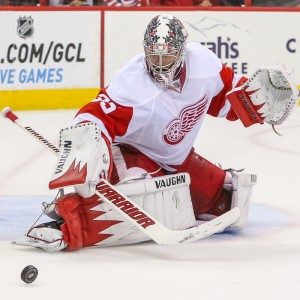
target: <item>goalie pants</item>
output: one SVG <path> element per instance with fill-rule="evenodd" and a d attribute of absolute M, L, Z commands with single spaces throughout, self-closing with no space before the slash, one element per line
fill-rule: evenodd
<path fill-rule="evenodd" d="M 218 216 L 228 211 L 231 207 L 231 202 L 232 192 L 223 189 L 223 186 L 226 172 L 199 155 L 192 149 L 190 153 L 181 166 L 171 166 L 179 173 L 185 172 L 189 173 L 191 179 L 190 190 L 194 212 L 196 217 L 202 214 L 207 213 Z M 130 179 L 134 177 L 145 178 L 149 174 L 153 177 L 163 176 L 171 173 L 163 169 L 156 163 L 146 156 L 134 148 L 124 145 L 112 146 L 113 160 L 113 168 L 110 180 L 111 184 L 116 184 L 120 181 L 126 178 Z"/>

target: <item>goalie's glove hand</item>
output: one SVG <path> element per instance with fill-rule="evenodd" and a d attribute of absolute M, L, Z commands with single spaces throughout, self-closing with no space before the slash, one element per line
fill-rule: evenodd
<path fill-rule="evenodd" d="M 101 131 L 97 124 L 90 122 L 69 127 L 61 130 L 60 133 L 60 151 L 57 163 L 52 176 L 49 186 L 50 189 L 63 188 L 61 187 L 73 186 L 78 194 L 85 198 L 94 195 L 96 187 L 99 182 L 101 177 L 105 179 L 109 177 L 111 162 L 110 152 L 108 144 L 105 139 L 101 135 Z"/>
<path fill-rule="evenodd" d="M 276 66 L 272 67 L 266 66 L 258 69 L 243 86 L 238 87 L 232 90 L 226 95 L 238 117 L 246 127 L 250 126 L 256 123 L 261 123 L 265 122 L 274 125 L 282 124 L 292 111 L 299 97 L 299 92 L 290 72 L 283 66 Z"/>

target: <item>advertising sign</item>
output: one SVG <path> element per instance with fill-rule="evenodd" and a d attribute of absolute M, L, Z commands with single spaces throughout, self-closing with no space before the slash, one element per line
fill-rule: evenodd
<path fill-rule="evenodd" d="M 210 49 L 221 59 L 223 63 L 233 68 L 234 72 L 249 76 L 260 66 L 282 64 L 294 70 L 296 83 L 300 86 L 300 33 L 298 29 L 299 12 L 223 11 L 170 11 L 165 13 L 175 15 L 183 22 L 189 34 L 188 41 L 201 43 Z M 144 31 L 151 18 L 161 12 L 152 11 L 142 12 L 119 12 L 111 11 L 106 13 L 105 21 L 106 31 L 110 33 L 105 39 L 105 58 L 106 69 L 105 78 L 107 84 L 116 71 L 132 56 L 143 51 L 142 42 Z M 117 55 L 108 49 L 120 49 Z M 122 27 L 122 35 L 118 29 Z M 132 25 L 132 19 L 136 25 Z"/>
<path fill-rule="evenodd" d="M 211 10 L 175 11 L 111 10 L 99 7 L 99 10 L 75 10 L 27 11 L 23 10 L 11 11 L 1 11 L 0 26 L 0 106 L 13 105 L 15 109 L 31 109 L 80 107 L 84 103 L 94 99 L 100 87 L 107 86 L 113 76 L 129 59 L 143 51 L 142 41 L 146 26 L 153 17 L 163 13 L 175 15 L 183 22 L 189 34 L 188 41 L 201 43 L 215 53 L 222 61 L 238 73 L 249 77 L 259 66 L 282 64 L 293 70 L 296 83 L 300 86 L 300 34 L 298 27 L 299 11 L 227 11 Z M 102 14 L 104 18 L 101 23 Z"/>
<path fill-rule="evenodd" d="M 53 101 L 59 100 L 60 90 L 69 91 L 69 95 L 74 94 L 74 89 L 81 90 L 98 89 L 100 85 L 100 12 L 58 11 L 1 11 L 0 26 L 1 41 L 0 46 L 0 80 L 1 92 L 26 91 L 44 91 L 45 94 L 39 92 L 39 97 L 43 97 L 51 91 Z M 54 94 L 57 89 L 58 94 Z"/>

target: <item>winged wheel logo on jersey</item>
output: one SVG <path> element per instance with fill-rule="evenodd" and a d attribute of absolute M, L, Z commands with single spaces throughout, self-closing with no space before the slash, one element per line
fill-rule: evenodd
<path fill-rule="evenodd" d="M 177 144 L 182 141 L 186 134 L 190 132 L 196 124 L 204 112 L 209 98 L 204 97 L 197 102 L 182 109 L 179 116 L 175 118 L 169 123 L 164 131 L 163 136 L 163 140 L 168 144 L 173 145 Z"/>

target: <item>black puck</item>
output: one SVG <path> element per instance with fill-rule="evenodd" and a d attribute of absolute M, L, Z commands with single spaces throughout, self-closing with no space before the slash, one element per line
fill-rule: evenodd
<path fill-rule="evenodd" d="M 31 265 L 27 265 L 22 271 L 21 274 L 21 278 L 25 283 L 29 284 L 31 283 L 37 278 L 38 274 L 38 269 L 35 267 Z"/>

